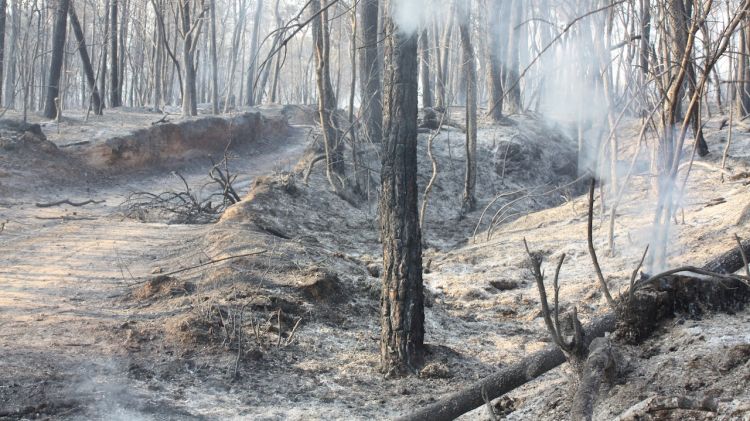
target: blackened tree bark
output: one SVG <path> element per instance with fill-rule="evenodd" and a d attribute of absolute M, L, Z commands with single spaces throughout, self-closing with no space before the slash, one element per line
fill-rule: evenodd
<path fill-rule="evenodd" d="M 381 358 L 382 370 L 388 375 L 400 375 L 416 369 L 422 362 L 424 343 L 424 304 L 422 274 L 421 240 L 418 213 L 417 166 L 418 51 L 417 33 L 407 34 L 400 30 L 391 17 L 387 16 L 385 21 L 384 70 L 384 140 L 382 152 L 380 211 L 381 237 L 383 244 L 383 266 L 381 304 Z"/>
<path fill-rule="evenodd" d="M 68 13 L 70 20 L 71 27 L 75 35 L 82 66 L 84 72 L 86 77 L 88 88 L 91 92 L 91 102 L 95 115 L 102 115 L 102 105 L 100 96 L 96 84 L 96 80 L 86 45 L 85 37 L 76 13 L 73 2 L 68 7 Z"/>
<path fill-rule="evenodd" d="M 644 84 L 648 77 L 649 69 L 650 42 L 651 22 L 651 7 L 650 0 L 640 0 L 641 20 L 641 34 L 639 52 L 639 58 L 640 68 Z"/>
<path fill-rule="evenodd" d="M 508 31 L 509 35 L 507 63 L 507 76 L 505 81 L 507 88 L 507 102 L 509 113 L 520 113 L 522 110 L 521 86 L 519 78 L 520 74 L 519 52 L 519 46 L 521 42 L 521 37 L 525 35 L 523 29 L 524 25 L 522 23 L 525 1 L 521 0 L 513 0 L 512 15 L 511 24 Z"/>
<path fill-rule="evenodd" d="M 5 41 L 6 12 L 6 0 L 0 0 L 0 104 L 2 104 L 2 89 L 3 73 L 5 61 L 4 59 Z"/>
<path fill-rule="evenodd" d="M 195 22 L 192 21 L 191 14 L 191 0 L 180 0 L 179 4 L 180 12 L 181 27 L 180 32 L 183 39 L 183 62 L 185 73 L 183 78 L 182 99 L 182 116 L 193 116 L 197 115 L 197 100 L 196 77 L 195 51 L 198 44 L 199 36 L 205 10 L 202 9 Z"/>
<path fill-rule="evenodd" d="M 110 33 L 110 52 L 110 107 L 118 107 L 122 105 L 120 96 L 118 48 L 118 0 L 110 0 L 110 18 L 109 25 Z"/>
<path fill-rule="evenodd" d="M 364 127 L 363 133 L 365 138 L 371 142 L 380 143 L 382 139 L 382 121 L 383 115 L 381 89 L 381 71 L 378 52 L 378 34 L 379 0 L 361 0 L 360 11 L 360 25 L 362 29 L 362 46 L 360 50 L 361 76 L 361 117 Z"/>
<path fill-rule="evenodd" d="M 462 49 L 463 72 L 466 83 L 466 166 L 464 188 L 462 203 L 462 214 L 474 209 L 476 205 L 475 191 L 477 174 L 477 162 L 476 158 L 477 148 L 477 81 L 474 49 L 471 40 L 471 31 L 470 27 L 471 17 L 471 2 L 459 2 L 459 31 Z"/>
<path fill-rule="evenodd" d="M 258 45 L 259 31 L 263 9 L 263 0 L 258 0 L 254 18 L 253 28 L 250 47 L 250 61 L 247 73 L 247 81 L 245 105 L 250 106 L 254 106 L 256 103 L 255 80 L 256 74 L 256 65 L 258 53 Z"/>
<path fill-rule="evenodd" d="M 430 69 L 431 61 L 428 32 L 425 27 L 420 36 L 420 48 L 421 56 L 420 75 L 422 91 L 422 106 L 425 108 L 433 108 L 433 99 L 432 95 Z"/>
<path fill-rule="evenodd" d="M 17 2 L 11 2 L 11 33 L 9 43 L 9 50 L 7 68 L 7 75 L 5 79 L 5 105 L 8 109 L 14 107 L 16 95 L 15 93 L 17 70 L 17 64 L 19 61 L 17 55 L 16 41 L 19 36 L 20 26 L 20 8 Z"/>
<path fill-rule="evenodd" d="M 60 92 L 60 83 L 63 63 L 67 24 L 67 17 L 69 4 L 69 0 L 58 0 L 56 10 L 53 34 L 52 57 L 50 63 L 50 70 L 47 88 L 44 115 L 47 118 L 55 118 L 58 114 L 58 107 Z"/>
<path fill-rule="evenodd" d="M 316 57 L 316 71 L 318 95 L 318 108 L 321 127 L 323 132 L 326 163 L 326 174 L 329 182 L 335 191 L 344 193 L 345 189 L 345 168 L 343 158 L 343 144 L 340 140 L 340 134 L 334 123 L 337 102 L 330 79 L 330 33 L 328 27 L 328 16 L 325 10 L 321 10 L 321 3 L 327 0 L 311 0 L 311 11 L 313 15 L 312 28 Z"/>
<path fill-rule="evenodd" d="M 496 122 L 501 120 L 503 116 L 503 100 L 504 96 L 503 87 L 503 71 L 502 56 L 503 46 L 502 19 L 508 18 L 502 16 L 501 9 L 501 4 L 503 0 L 489 0 L 489 11 L 490 15 L 489 24 L 489 41 L 488 45 L 489 53 L 489 62 L 487 79 L 489 95 L 489 117 Z"/>
<path fill-rule="evenodd" d="M 750 113 L 750 80 L 747 79 L 750 74 L 750 55 L 747 55 L 750 51 L 750 19 L 744 19 L 741 31 L 739 31 L 739 47 L 740 53 L 738 56 L 738 65 L 736 89 L 737 107 L 741 118 L 747 117 Z"/>
<path fill-rule="evenodd" d="M 210 4 L 210 46 L 212 77 L 211 81 L 212 105 L 212 110 L 213 114 L 219 114 L 218 76 L 217 54 L 216 33 L 216 13 L 215 0 L 209 0 Z"/>

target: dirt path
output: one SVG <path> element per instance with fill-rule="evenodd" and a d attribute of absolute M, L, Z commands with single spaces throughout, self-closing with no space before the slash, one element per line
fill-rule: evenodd
<path fill-rule="evenodd" d="M 0 237 L 0 357 L 0 417 L 33 417 L 46 414 L 64 415 L 68 411 L 95 417 L 101 415 L 132 419 L 133 411 L 185 419 L 186 414 L 161 402 L 153 407 L 139 409 L 129 404 L 137 401 L 139 406 L 155 404 L 153 396 L 145 397 L 137 384 L 122 384 L 128 377 L 121 375 L 128 370 L 128 322 L 157 317 L 120 300 L 127 288 L 162 265 L 165 272 L 189 265 L 206 256 L 195 245 L 209 227 L 204 225 L 169 225 L 161 223 L 141 223 L 120 217 L 117 207 L 129 192 L 136 190 L 158 192 L 181 182 L 167 172 L 119 176 L 117 182 L 79 189 L 59 189 L 2 199 L 0 206 L 0 221 L 8 221 Z M 294 166 L 306 147 L 307 129 L 299 125 L 286 140 L 263 140 L 251 155 L 243 154 L 232 161 L 233 170 L 241 175 L 237 182 L 242 195 L 255 177 Z M 192 163 L 180 171 L 191 185 L 204 184 L 209 165 Z M 39 209 L 34 203 L 67 199 L 74 201 L 93 199 L 107 202 L 79 207 L 63 206 Z"/>

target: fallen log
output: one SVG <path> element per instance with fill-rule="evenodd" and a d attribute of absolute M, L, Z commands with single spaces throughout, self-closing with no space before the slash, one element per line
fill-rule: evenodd
<path fill-rule="evenodd" d="M 615 363 L 610 341 L 604 338 L 595 338 L 592 342 L 589 349 L 589 354 L 583 368 L 583 373 L 580 384 L 574 396 L 571 406 L 571 419 L 574 421 L 591 421 L 593 414 L 595 401 L 598 395 L 601 384 L 607 373 L 613 371 Z"/>
<path fill-rule="evenodd" d="M 436 421 L 451 420 L 484 404 L 483 390 L 489 400 L 495 399 L 523 385 L 565 362 L 566 357 L 556 344 L 544 349 L 476 382 L 465 389 L 450 394 L 427 406 L 397 419 L 403 421 L 412 421 L 427 420 Z M 723 291 L 722 296 L 737 300 L 746 301 L 750 297 L 750 293 L 744 284 L 738 281 L 721 281 L 721 287 L 717 288 L 713 280 L 704 280 L 693 278 L 684 278 L 691 280 L 689 288 L 677 288 L 674 282 L 660 282 L 650 286 L 661 294 L 661 299 L 653 302 L 655 306 L 670 302 L 672 307 L 654 309 L 654 314 L 669 315 L 670 311 L 684 309 L 686 295 L 699 291 Z M 733 273 L 743 268 L 742 253 L 738 247 L 712 259 L 704 265 L 703 269 L 719 273 Z M 585 328 L 585 345 L 588 347 L 594 339 L 614 330 L 617 324 L 617 318 L 614 313 L 609 313 L 597 319 Z M 750 239 L 742 242 L 742 250 L 750 256 Z M 710 303 L 717 299 L 713 297 L 707 297 L 700 294 L 694 299 L 706 300 Z M 744 294 L 736 293 L 743 290 Z"/>

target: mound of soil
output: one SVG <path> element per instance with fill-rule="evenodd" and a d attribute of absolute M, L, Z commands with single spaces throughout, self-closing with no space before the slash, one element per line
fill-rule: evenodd
<path fill-rule="evenodd" d="M 71 183 L 81 179 L 87 175 L 80 161 L 70 157 L 58 149 L 54 143 L 49 141 L 38 124 L 31 124 L 20 121 L 4 119 L 0 121 L 0 191 L 9 195 L 13 192 L 23 189 L 33 189 L 58 183 L 62 180 Z"/>

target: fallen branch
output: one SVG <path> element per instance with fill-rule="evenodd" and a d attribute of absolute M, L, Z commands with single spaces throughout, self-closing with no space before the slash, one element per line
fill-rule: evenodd
<path fill-rule="evenodd" d="M 158 275 L 161 277 L 168 277 L 177 274 L 196 269 L 210 265 L 229 260 L 265 254 L 268 250 L 262 250 L 245 254 L 235 255 L 217 259 L 213 259 L 207 262 L 200 263 L 200 264 L 184 268 L 163 274 Z M 135 285 L 141 284 L 149 281 L 151 279 L 147 279 L 133 284 Z"/>
<path fill-rule="evenodd" d="M 647 415 L 652 412 L 663 411 L 673 411 L 678 409 L 694 411 L 713 412 L 717 412 L 718 408 L 717 402 L 711 398 L 705 398 L 701 400 L 696 400 L 685 397 L 664 397 L 652 396 L 638 403 L 613 420 L 616 421 L 634 421 L 644 419 L 652 419 Z"/>
<path fill-rule="evenodd" d="M 35 216 L 35 219 L 42 220 L 55 220 L 72 221 L 90 220 L 94 220 L 98 219 L 93 217 L 77 216 L 71 216 L 63 215 L 65 216 L 49 217 L 45 217 Z"/>
<path fill-rule="evenodd" d="M 84 206 L 90 204 L 98 204 L 105 203 L 105 200 L 101 200 L 99 201 L 90 199 L 82 202 L 73 202 L 68 199 L 63 200 L 54 202 L 46 203 L 36 203 L 36 207 L 42 208 L 46 208 L 58 206 L 67 204 L 71 206 L 78 207 Z"/>

